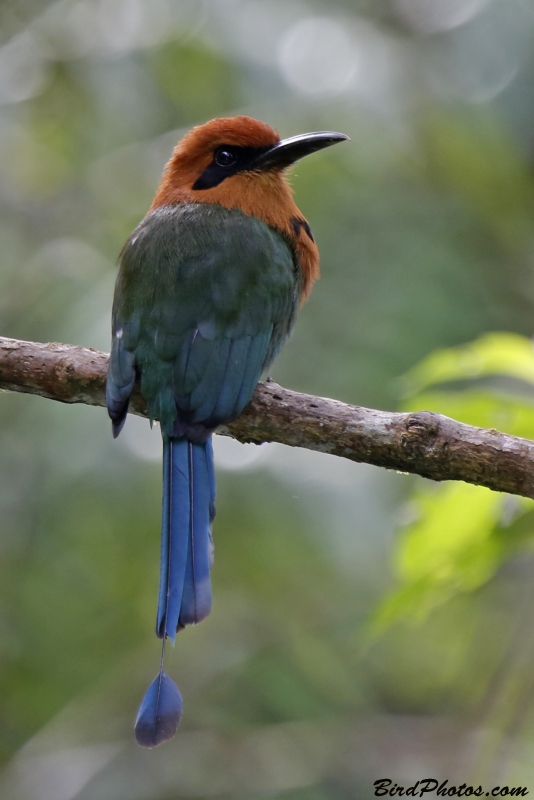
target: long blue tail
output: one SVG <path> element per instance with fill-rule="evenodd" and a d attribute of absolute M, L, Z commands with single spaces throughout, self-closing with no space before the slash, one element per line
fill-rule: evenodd
<path fill-rule="evenodd" d="M 215 484 L 211 436 L 205 443 L 194 443 L 184 439 L 165 438 L 163 457 L 163 503 L 159 599 L 156 630 L 160 638 L 169 637 L 174 643 L 176 632 L 186 625 L 200 622 L 210 614 L 212 602 L 210 573 L 213 557 L 211 526 L 214 518 Z"/>
<path fill-rule="evenodd" d="M 211 527 L 215 513 L 215 482 L 211 436 L 205 443 L 193 443 L 185 439 L 164 438 L 163 469 L 163 504 L 160 582 L 156 631 L 163 640 L 160 667 L 158 674 L 146 692 L 140 707 L 135 726 L 136 739 L 141 746 L 152 748 L 173 737 L 180 720 L 183 706 L 180 693 L 175 683 L 163 670 L 165 641 L 168 636 L 174 643 L 176 632 L 186 625 L 202 621 L 210 612 L 212 604 L 210 574 L 213 557 Z"/>

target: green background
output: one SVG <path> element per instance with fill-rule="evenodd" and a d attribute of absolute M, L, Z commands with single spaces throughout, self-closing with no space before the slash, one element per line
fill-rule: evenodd
<path fill-rule="evenodd" d="M 335 800 L 373 797 L 372 781 L 387 777 L 405 786 L 426 777 L 476 785 L 534 786 L 534 515 L 530 504 L 461 485 L 444 486 L 280 445 L 244 446 L 220 437 L 216 444 L 218 487 L 213 613 L 205 623 L 180 635 L 166 667 L 183 691 L 185 713 L 176 739 L 155 751 L 139 751 L 133 740 L 133 719 L 160 657 L 154 630 L 159 557 L 160 441 L 147 422 L 132 417 L 115 443 L 105 411 L 7 393 L 0 395 L 0 795 L 5 800 L 169 800 L 176 798 Z M 276 126 L 282 136 L 323 129 L 344 131 L 352 141 L 305 159 L 292 173 L 295 196 L 320 246 L 323 273 L 271 375 L 286 387 L 376 408 L 433 408 L 468 421 L 534 437 L 534 367 L 530 344 L 534 307 L 534 4 L 529 0 L 92 0 L 11 0 L 0 5 L 0 334 L 19 339 L 66 342 L 108 350 L 115 261 L 125 239 L 147 210 L 167 158 L 184 131 L 217 115 L 249 114 Z M 517 337 L 479 338 L 497 330 Z"/>

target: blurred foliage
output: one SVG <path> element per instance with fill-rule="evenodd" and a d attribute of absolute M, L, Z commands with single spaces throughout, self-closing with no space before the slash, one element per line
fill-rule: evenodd
<path fill-rule="evenodd" d="M 207 118 L 224 115 L 227 109 L 237 106 L 241 100 L 239 88 L 239 76 L 226 59 L 207 47 L 199 44 L 187 45 L 171 42 L 156 51 L 149 62 L 149 74 L 153 75 L 155 82 L 173 103 L 185 121 L 194 117 Z"/>
<path fill-rule="evenodd" d="M 507 376 L 521 380 L 529 384 L 534 384 L 534 347 L 531 339 L 508 333 L 492 333 L 464 346 L 436 351 L 417 365 L 402 379 L 404 392 L 407 396 L 406 404 L 420 402 L 418 398 L 422 391 L 445 382 L 463 381 L 491 376 L 495 378 Z M 471 392 L 467 393 L 463 392 L 460 396 L 469 403 Z"/>
<path fill-rule="evenodd" d="M 531 172 L 526 170 L 523 158 L 511 142 L 507 133 L 494 117 L 482 115 L 475 121 L 462 115 L 450 116 L 437 110 L 425 115 L 421 125 L 427 156 L 424 168 L 428 176 L 446 189 L 452 190 L 464 198 L 466 202 L 491 228 L 494 235 L 506 245 L 514 248 L 523 243 L 524 238 L 530 236 L 534 209 L 534 182 Z"/>
<path fill-rule="evenodd" d="M 217 442 L 218 502 L 213 614 L 202 625 L 181 635 L 167 665 L 184 695 L 185 712 L 178 738 L 154 752 L 140 752 L 131 739 L 135 709 L 159 659 L 153 631 L 157 589 L 160 473 L 158 432 L 133 417 L 114 443 L 103 411 L 4 393 L 0 398 L 0 742 L 2 800 L 170 800 L 176 798 L 331 800 L 371 796 L 372 781 L 384 774 L 406 784 L 428 774 L 461 783 L 476 775 L 486 784 L 533 785 L 534 660 L 532 505 L 464 485 L 429 489 L 414 479 L 309 452 Z M 524 0 L 350 0 L 306 2 L 270 0 L 11 0 L 0 5 L 0 331 L 5 336 L 108 348 L 115 261 L 124 241 L 150 204 L 164 164 L 183 131 L 215 115 L 247 113 L 269 122 L 285 136 L 310 130 L 341 129 L 352 142 L 300 162 L 292 177 L 297 202 L 309 220 L 321 251 L 323 274 L 272 374 L 290 388 L 383 408 L 395 408 L 403 391 L 408 408 L 431 408 L 469 422 L 533 437 L 531 336 L 534 316 L 532 145 L 534 14 Z M 412 523 L 400 533 L 394 575 L 390 569 L 393 534 L 408 513 Z M 368 620 L 378 608 L 382 634 L 369 647 Z"/>
<path fill-rule="evenodd" d="M 447 483 L 438 489 L 419 488 L 413 496 L 411 510 L 415 519 L 404 530 L 397 546 L 396 571 L 402 585 L 382 602 L 373 619 L 373 630 L 381 632 L 390 622 L 403 618 L 424 619 L 431 609 L 460 592 L 476 590 L 493 577 L 503 562 L 518 551 L 534 546 L 534 502 L 527 498 L 501 495 L 479 486 Z M 521 437 L 534 439 L 534 345 L 531 339 L 508 333 L 490 333 L 467 345 L 435 351 L 411 370 L 400 382 L 406 393 L 405 409 L 437 411 L 467 424 L 500 430 Z"/>

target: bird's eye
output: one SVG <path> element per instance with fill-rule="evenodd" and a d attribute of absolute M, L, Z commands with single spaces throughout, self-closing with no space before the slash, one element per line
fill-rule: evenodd
<path fill-rule="evenodd" d="M 217 165 L 224 167 L 228 167 L 232 166 L 236 163 L 237 159 L 234 153 L 226 149 L 221 149 L 216 152 L 215 157 L 215 161 Z"/>

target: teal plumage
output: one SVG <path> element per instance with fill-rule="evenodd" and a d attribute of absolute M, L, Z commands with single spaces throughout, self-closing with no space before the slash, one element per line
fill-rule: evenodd
<path fill-rule="evenodd" d="M 260 376 L 276 356 L 294 324 L 296 312 L 318 274 L 317 250 L 309 227 L 294 204 L 282 171 L 297 158 L 346 138 L 341 134 L 315 133 L 280 141 L 274 129 L 246 117 L 211 121 L 188 134 L 175 150 L 149 213 L 131 235 L 121 252 L 112 313 L 112 344 L 106 391 L 107 404 L 115 438 L 119 435 L 127 415 L 129 399 L 136 380 L 146 400 L 151 420 L 159 420 L 163 439 L 163 493 L 160 582 L 156 629 L 159 638 L 175 640 L 176 631 L 205 619 L 211 609 L 212 524 L 215 514 L 215 481 L 211 436 L 217 426 L 237 418 L 250 400 Z M 182 712 L 181 693 L 163 669 L 163 649 L 159 674 L 145 695 L 136 722 L 136 741 L 150 748 L 173 736 Z"/>
<path fill-rule="evenodd" d="M 218 425 L 239 415 L 249 400 L 263 370 L 271 363 L 292 327 L 300 295 L 300 281 L 289 244 L 262 221 L 248 216 L 238 209 L 228 210 L 218 205 L 188 204 L 156 209 L 137 227 L 122 251 L 113 311 L 112 350 L 108 384 L 108 407 L 116 425 L 122 424 L 136 370 L 141 374 L 141 392 L 147 400 L 151 419 L 159 419 L 164 436 L 181 435 L 187 431 L 195 438 L 201 438 Z"/>

